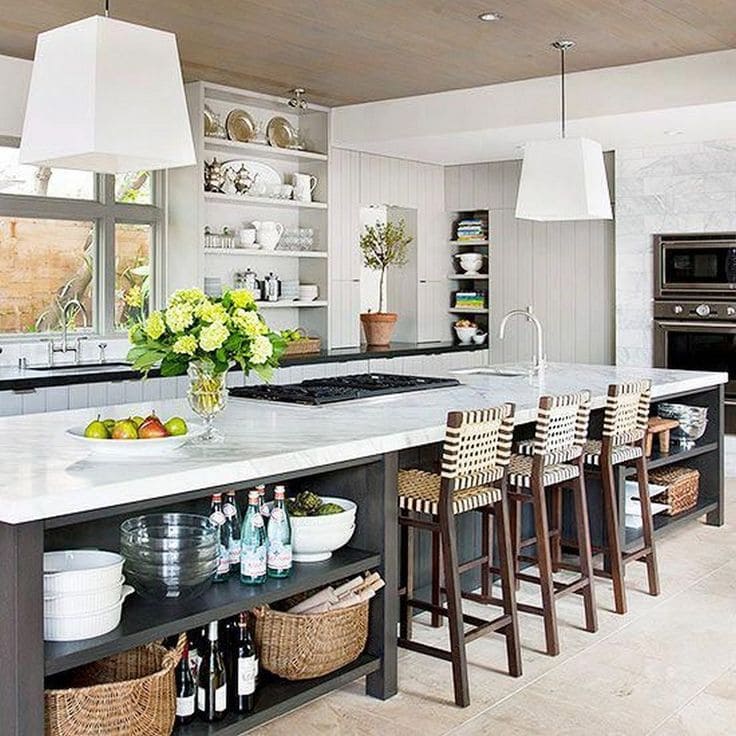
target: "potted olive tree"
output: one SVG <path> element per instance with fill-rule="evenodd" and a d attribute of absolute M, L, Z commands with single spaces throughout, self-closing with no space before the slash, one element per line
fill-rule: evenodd
<path fill-rule="evenodd" d="M 378 311 L 369 311 L 360 315 L 366 341 L 369 346 L 385 346 L 389 345 L 398 317 L 396 313 L 384 312 L 385 283 L 387 270 L 392 266 L 401 267 L 407 263 L 407 249 L 413 238 L 405 233 L 406 222 L 402 219 L 395 222 L 378 223 L 374 225 L 366 225 L 360 240 L 360 247 L 364 265 L 371 270 L 380 271 Z"/>

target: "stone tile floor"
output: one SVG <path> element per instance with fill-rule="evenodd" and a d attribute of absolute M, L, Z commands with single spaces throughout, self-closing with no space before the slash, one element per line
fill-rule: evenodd
<path fill-rule="evenodd" d="M 524 675 L 517 680 L 506 675 L 503 641 L 491 634 L 468 645 L 472 705 L 464 710 L 453 706 L 450 664 L 400 649 L 398 695 L 384 703 L 364 696 L 361 680 L 252 732 L 266 736 L 316 735 L 367 736 L 400 733 L 425 736 L 487 734 L 506 736 L 565 734 L 569 736 L 726 736 L 736 735 L 736 479 L 727 484 L 726 525 L 720 529 L 695 522 L 663 538 L 658 547 L 662 593 L 657 599 L 647 595 L 644 565 L 629 565 L 627 575 L 629 614 L 620 617 L 613 612 L 610 585 L 600 579 L 597 588 L 600 630 L 594 635 L 583 630 L 582 604 L 578 596 L 562 598 L 558 605 L 563 654 L 553 659 L 543 654 L 542 619 L 521 613 Z M 444 644 L 447 632 L 417 625 L 417 634 L 426 641 Z M 534 588 L 524 585 L 519 598 L 534 599 Z"/>

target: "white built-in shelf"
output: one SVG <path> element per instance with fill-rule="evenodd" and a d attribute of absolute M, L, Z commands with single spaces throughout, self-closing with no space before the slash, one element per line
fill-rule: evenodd
<path fill-rule="evenodd" d="M 450 274 L 446 277 L 451 280 L 488 280 L 489 274 L 478 273 L 480 274 Z"/>
<path fill-rule="evenodd" d="M 246 154 L 250 156 L 274 159 L 289 160 L 300 160 L 327 161 L 327 155 L 322 153 L 295 149 L 279 148 L 263 143 L 243 142 L 211 137 L 204 137 L 205 151 L 223 151 L 235 154 Z"/>
<path fill-rule="evenodd" d="M 450 308 L 448 311 L 451 313 L 455 313 L 460 314 L 464 313 L 469 314 L 486 314 L 489 312 L 488 308 Z"/>
<path fill-rule="evenodd" d="M 238 204 L 247 206 L 262 205 L 283 208 L 296 208 L 327 209 L 327 204 L 323 202 L 304 202 L 293 200 L 275 198 L 263 197 L 222 194 L 215 192 L 204 192 L 205 201 L 226 204 Z"/>
<path fill-rule="evenodd" d="M 205 248 L 203 253 L 217 255 L 240 256 L 279 257 L 296 258 L 306 258 L 327 259 L 327 253 L 323 251 L 270 250 L 265 249 L 236 248 Z"/>
<path fill-rule="evenodd" d="M 454 240 L 450 240 L 449 243 L 453 245 L 466 246 L 480 246 L 489 245 L 489 240 Z"/>
<path fill-rule="evenodd" d="M 305 308 L 326 307 L 328 303 L 325 301 L 315 300 L 317 301 L 304 301 L 304 302 L 296 300 L 291 301 L 281 300 L 276 302 L 262 301 L 255 302 L 260 309 L 267 308 L 281 308 L 286 309 Z"/>

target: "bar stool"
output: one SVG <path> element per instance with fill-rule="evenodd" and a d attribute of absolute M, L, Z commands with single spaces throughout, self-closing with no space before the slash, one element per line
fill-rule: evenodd
<path fill-rule="evenodd" d="M 400 590 L 400 617 L 399 646 L 452 662 L 455 704 L 465 707 L 470 704 L 465 645 L 488 631 L 498 631 L 505 636 L 509 671 L 512 676 L 521 676 L 521 661 L 505 477 L 511 449 L 515 409 L 511 403 L 500 406 L 483 410 L 449 413 L 442 453 L 441 471 L 440 475 L 420 470 L 400 470 L 398 479 L 399 521 L 401 532 L 401 570 L 404 586 Z M 463 613 L 460 571 L 479 566 L 484 580 L 483 589 L 490 591 L 492 559 L 490 520 L 495 520 L 501 581 L 503 614 L 490 621 Z M 414 598 L 414 529 L 428 531 L 439 536 L 447 606 Z M 471 511 L 482 513 L 484 548 L 477 559 L 460 566 L 454 517 Z M 448 618 L 450 650 L 427 645 L 412 639 L 413 608 Z M 438 556 L 433 555 L 432 579 L 437 582 L 440 578 Z M 498 603 L 489 594 L 484 602 Z M 465 631 L 464 624 L 472 625 L 472 629 Z"/>
<path fill-rule="evenodd" d="M 648 473 L 645 446 L 651 396 L 651 382 L 647 380 L 609 385 L 601 439 L 588 440 L 584 446 L 584 463 L 588 474 L 600 474 L 606 530 L 606 541 L 598 551 L 604 552 L 609 560 L 610 570 L 595 568 L 596 576 L 612 579 L 616 613 L 623 614 L 627 611 L 625 584 L 625 564 L 643 559 L 647 567 L 649 593 L 654 596 L 660 593 L 658 570 L 654 542 L 654 529 L 648 485 Z M 637 476 L 642 520 L 643 546 L 627 553 L 622 550 L 620 521 L 618 517 L 619 497 L 615 474 L 617 466 L 635 466 Z"/>
<path fill-rule="evenodd" d="M 538 584 L 541 589 L 542 606 L 518 603 L 518 610 L 543 616 L 547 653 L 553 656 L 560 652 L 555 599 L 573 593 L 581 593 L 584 601 L 586 629 L 594 633 L 598 627 L 594 593 L 593 570 L 582 454 L 587 435 L 590 411 L 590 391 L 540 398 L 534 441 L 520 443 L 521 454 L 513 454 L 510 461 L 508 476 L 512 534 L 517 579 Z M 580 577 L 570 583 L 554 581 L 553 573 L 560 569 L 561 553 L 561 516 L 563 487 L 573 492 L 580 561 Z M 523 504 L 533 504 L 535 536 L 521 539 L 521 519 Z M 539 577 L 519 571 L 521 561 L 538 564 Z M 549 528 L 547 502 L 549 496 L 554 516 L 558 521 L 553 530 Z M 536 555 L 523 555 L 522 550 L 536 546 Z"/>

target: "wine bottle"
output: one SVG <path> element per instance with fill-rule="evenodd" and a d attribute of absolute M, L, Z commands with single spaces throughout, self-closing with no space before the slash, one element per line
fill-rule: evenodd
<path fill-rule="evenodd" d="M 249 491 L 249 501 L 242 527 L 241 536 L 240 579 L 243 584 L 259 584 L 264 583 L 267 577 L 267 543 L 264 525 L 264 521 L 259 508 L 259 495 L 257 490 Z"/>
<path fill-rule="evenodd" d="M 189 660 L 192 676 L 195 682 L 197 681 L 199 665 L 201 661 L 201 657 L 205 646 L 206 633 L 205 628 L 201 627 L 187 632 L 187 636 L 189 649 Z"/>
<path fill-rule="evenodd" d="M 224 717 L 227 711 L 227 676 L 221 652 L 218 643 L 218 621 L 209 623 L 206 649 L 199 668 L 197 688 L 197 712 L 202 719 L 209 722 L 217 721 Z"/>
<path fill-rule="evenodd" d="M 262 484 L 256 486 L 255 490 L 259 493 L 259 506 L 261 514 L 264 518 L 268 518 L 270 512 L 269 508 L 266 504 L 265 496 L 266 492 L 266 486 Z"/>
<path fill-rule="evenodd" d="M 242 612 L 239 618 L 237 630 L 237 647 L 236 654 L 237 686 L 232 688 L 233 693 L 232 700 L 233 707 L 241 714 L 253 711 L 255 701 L 256 681 L 258 673 L 258 660 L 255 646 L 248 625 L 248 612 Z"/>
<path fill-rule="evenodd" d="M 190 723 L 193 719 L 195 715 L 196 687 L 194 678 L 191 670 L 192 666 L 190 661 L 189 652 L 189 642 L 184 647 L 182 657 L 177 666 L 175 672 L 176 694 L 176 712 L 175 722 L 179 725 L 184 725 Z"/>
<path fill-rule="evenodd" d="M 274 490 L 274 502 L 268 522 L 267 537 L 268 537 L 267 572 L 268 576 L 274 578 L 285 578 L 291 574 L 292 566 L 291 533 L 291 527 L 288 514 L 285 505 L 285 486 L 277 485 Z"/>
<path fill-rule="evenodd" d="M 230 572 L 230 550 L 232 535 L 232 531 L 230 522 L 223 511 L 222 494 L 217 493 L 212 496 L 210 519 L 219 528 L 219 554 L 218 565 L 214 579 L 214 582 L 223 582 L 228 579 Z"/>
<path fill-rule="evenodd" d="M 240 538 L 242 522 L 241 516 L 237 504 L 235 491 L 226 492 L 223 511 L 230 525 L 230 543 L 229 547 L 230 559 L 230 567 L 231 571 L 237 571 L 240 563 Z"/>

